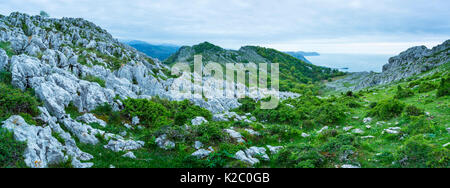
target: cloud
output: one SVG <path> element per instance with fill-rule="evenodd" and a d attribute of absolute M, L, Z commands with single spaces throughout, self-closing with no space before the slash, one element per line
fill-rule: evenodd
<path fill-rule="evenodd" d="M 192 0 L 188 1 L 180 0 L 114 0 L 14 0 L 0 3 L 0 13 L 6 15 L 14 11 L 25 12 L 29 14 L 38 14 L 40 10 L 45 10 L 53 17 L 81 17 L 89 20 L 108 30 L 116 37 L 124 39 L 138 39 L 156 43 L 172 43 L 180 45 L 190 45 L 205 41 L 210 41 L 228 48 L 236 48 L 240 46 L 249 44 L 256 45 L 275 46 L 280 49 L 295 48 L 300 51 L 308 47 L 300 44 L 307 44 L 317 49 L 313 51 L 332 51 L 355 52 L 355 45 L 348 44 L 361 44 L 358 51 L 366 53 L 370 52 L 381 53 L 394 46 L 419 43 L 428 44 L 440 42 L 450 37 L 450 10 L 450 0 L 398 0 L 394 1 L 388 0 L 285 0 L 276 1 L 268 0 L 250 0 L 246 1 L 234 0 L 227 1 L 213 0 Z M 370 47 L 370 44 L 381 44 L 376 48 Z"/>

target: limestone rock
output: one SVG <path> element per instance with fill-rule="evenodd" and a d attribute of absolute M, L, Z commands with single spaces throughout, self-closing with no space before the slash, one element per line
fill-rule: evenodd
<path fill-rule="evenodd" d="M 63 148 L 62 144 L 58 142 L 58 140 L 53 137 L 50 127 L 39 127 L 27 124 L 24 119 L 20 116 L 12 116 L 3 123 L 2 127 L 5 128 L 14 133 L 14 138 L 19 141 L 26 142 L 27 146 L 24 153 L 25 163 L 28 167 L 35 168 L 44 168 L 52 164 L 56 164 L 64 162 L 64 157 Z"/>
<path fill-rule="evenodd" d="M 191 122 L 192 125 L 202 125 L 200 124 L 208 123 L 208 121 L 203 117 L 197 117 L 191 120 Z"/>
<path fill-rule="evenodd" d="M 173 149 L 175 147 L 175 143 L 167 139 L 167 135 L 165 134 L 162 135 L 155 140 L 155 141 L 160 148 L 167 150 Z"/>
<path fill-rule="evenodd" d="M 121 157 L 124 157 L 134 159 L 136 159 L 136 157 L 133 152 L 129 151 L 131 152 L 128 152 Z"/>
<path fill-rule="evenodd" d="M 224 131 L 227 133 L 234 139 L 239 143 L 242 143 L 246 141 L 244 140 L 242 135 L 238 132 L 232 129 L 225 129 Z"/>
<path fill-rule="evenodd" d="M 87 113 L 77 118 L 77 120 L 82 121 L 88 124 L 93 123 L 98 123 L 100 126 L 105 127 L 106 127 L 106 122 L 97 118 L 92 114 L 91 113 Z"/>
<path fill-rule="evenodd" d="M 191 154 L 193 155 L 191 156 L 197 157 L 199 159 L 204 158 L 208 156 L 209 156 L 210 153 L 213 153 L 211 151 L 203 149 L 200 149 L 195 152 Z"/>

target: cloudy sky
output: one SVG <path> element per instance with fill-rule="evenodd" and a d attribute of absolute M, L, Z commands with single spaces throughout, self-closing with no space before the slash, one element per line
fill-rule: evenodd
<path fill-rule="evenodd" d="M 277 0 L 147 0 L 1 0 L 0 7 L 0 14 L 7 15 L 15 11 L 25 12 L 31 15 L 38 14 L 40 10 L 46 11 L 53 17 L 79 17 L 89 20 L 106 29 L 116 38 L 127 40 L 133 39 L 146 41 L 152 43 L 167 43 L 179 45 L 191 45 L 205 41 L 211 42 L 226 48 L 236 49 L 244 45 L 259 45 L 284 50 L 295 51 L 299 50 L 326 53 L 396 54 L 412 46 L 419 45 L 434 46 L 450 38 L 450 0 Z"/>

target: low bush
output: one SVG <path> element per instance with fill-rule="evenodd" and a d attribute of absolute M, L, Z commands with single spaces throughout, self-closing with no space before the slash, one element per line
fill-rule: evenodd
<path fill-rule="evenodd" d="M 403 111 L 405 104 L 396 99 L 387 99 L 379 102 L 369 113 L 369 115 L 377 117 L 383 119 L 387 120 L 400 115 Z"/>
<path fill-rule="evenodd" d="M 410 97 L 414 95 L 414 92 L 409 89 L 408 88 L 404 89 L 399 85 L 397 89 L 397 91 L 395 95 L 396 100 L 397 99 L 400 99 Z"/>
<path fill-rule="evenodd" d="M 166 107 L 159 103 L 146 99 L 127 99 L 123 101 L 124 109 L 123 111 L 130 119 L 135 116 L 139 117 L 141 125 L 148 127 L 158 127 L 170 124 L 169 118 L 170 114 Z"/>
<path fill-rule="evenodd" d="M 247 113 L 252 112 L 256 109 L 256 102 L 252 99 L 248 97 L 240 99 L 239 98 L 239 102 L 241 103 L 241 105 L 238 109 L 239 111 Z"/>
<path fill-rule="evenodd" d="M 29 90 L 24 92 L 19 89 L 13 88 L 12 86 L 1 83 L 0 84 L 0 117 L 7 117 L 11 115 L 23 113 L 28 114 L 34 117 L 35 116 L 39 115 L 40 111 L 37 107 L 41 104 L 31 93 Z"/>
<path fill-rule="evenodd" d="M 436 85 L 433 84 L 429 82 L 422 82 L 419 86 L 419 90 L 418 88 L 419 93 L 424 93 L 432 91 L 436 89 L 437 88 Z"/>
<path fill-rule="evenodd" d="M 438 88 L 437 97 L 441 97 L 450 95 L 450 76 L 448 76 L 446 77 L 441 79 L 441 80 L 440 84 Z"/>
<path fill-rule="evenodd" d="M 408 125 L 404 127 L 403 127 L 402 131 L 409 135 L 415 135 L 419 134 L 432 133 L 433 131 L 434 123 L 433 125 L 432 121 L 428 120 L 423 116 L 420 116 L 416 117 L 412 117 Z"/>
<path fill-rule="evenodd" d="M 9 57 L 12 57 L 14 54 L 15 56 L 15 54 L 14 50 L 10 47 L 10 43 L 8 42 L 0 42 L 0 48 L 4 50 Z"/>
<path fill-rule="evenodd" d="M 411 116 L 418 116 L 426 114 L 424 112 L 424 110 L 420 109 L 413 105 L 410 105 L 406 107 L 405 110 L 406 115 Z"/>
<path fill-rule="evenodd" d="M 328 103 L 325 103 L 316 108 L 312 113 L 312 116 L 316 122 L 324 124 L 334 124 L 339 122 L 345 118 L 346 116 L 344 112 L 344 108 L 340 105 Z"/>
<path fill-rule="evenodd" d="M 424 139 L 423 135 L 420 135 L 409 138 L 406 142 L 397 152 L 396 158 L 401 168 L 448 168 L 450 165 L 450 151 L 447 149 L 440 146 L 435 145 Z"/>
<path fill-rule="evenodd" d="M 275 157 L 274 162 L 279 166 L 291 168 L 293 167 L 298 168 L 321 168 L 324 163 L 324 158 L 319 152 L 316 148 L 306 144 L 301 144 L 293 146 L 289 146 L 281 150 L 277 156 Z"/>

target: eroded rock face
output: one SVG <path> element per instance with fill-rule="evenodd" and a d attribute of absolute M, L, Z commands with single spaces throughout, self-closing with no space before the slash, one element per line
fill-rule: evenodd
<path fill-rule="evenodd" d="M 39 127 L 27 124 L 24 119 L 20 116 L 12 116 L 3 123 L 2 127 L 14 132 L 14 138 L 19 141 L 26 142 L 27 146 L 24 155 L 25 159 L 25 163 L 28 167 L 35 168 L 44 168 L 52 164 L 58 164 L 64 162 L 64 157 L 63 148 L 62 144 L 58 142 L 58 140 L 53 137 L 50 127 Z"/>
<path fill-rule="evenodd" d="M 92 114 L 91 113 L 87 113 L 77 118 L 77 120 L 82 121 L 88 124 L 93 123 L 98 123 L 100 126 L 105 127 L 106 127 L 106 122 L 97 118 Z"/>
<path fill-rule="evenodd" d="M 208 121 L 203 117 L 197 117 L 191 120 L 191 122 L 192 125 L 202 125 L 200 124 L 208 123 Z"/>
<path fill-rule="evenodd" d="M 450 41 L 449 39 L 442 44 L 435 47 L 431 49 L 428 49 L 424 46 L 413 47 L 401 53 L 397 56 L 393 57 L 389 59 L 389 63 L 383 66 L 383 73 L 372 73 L 364 77 L 358 84 L 354 89 L 360 89 L 377 85 L 386 84 L 406 78 L 428 71 L 434 68 L 449 62 L 450 60 Z"/>
<path fill-rule="evenodd" d="M 3 49 L 0 49 L 0 71 L 4 71 L 8 66 L 8 61 L 9 59 L 6 53 Z"/>

